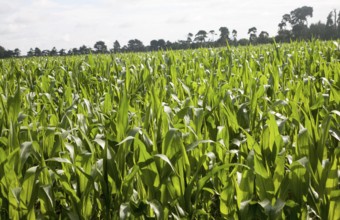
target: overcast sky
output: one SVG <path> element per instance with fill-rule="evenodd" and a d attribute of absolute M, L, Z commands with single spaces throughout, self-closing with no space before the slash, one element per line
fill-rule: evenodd
<path fill-rule="evenodd" d="M 8 49 L 19 48 L 24 56 L 30 48 L 51 49 L 54 45 L 58 50 L 62 48 L 68 49 L 85 45 L 92 48 L 97 40 L 104 40 L 109 48 L 113 48 L 113 41 L 118 40 L 122 46 L 126 44 L 128 40 L 137 38 L 147 46 L 152 39 L 163 39 L 173 41 L 184 40 L 189 32 L 196 34 L 199 30 L 214 31 L 219 33 L 218 29 L 222 26 L 228 27 L 230 32 L 235 28 L 238 32 L 238 38 L 247 37 L 247 32 L 250 27 L 255 26 L 259 32 L 263 30 L 268 32 L 271 36 L 277 33 L 278 26 L 283 14 L 288 13 L 296 8 L 304 6 L 312 6 L 314 10 L 313 17 L 309 22 L 325 21 L 329 12 L 334 9 L 340 10 L 340 0 L 259 0 L 255 1 L 245 0 L 118 0 L 0 0 L 0 45 Z"/>

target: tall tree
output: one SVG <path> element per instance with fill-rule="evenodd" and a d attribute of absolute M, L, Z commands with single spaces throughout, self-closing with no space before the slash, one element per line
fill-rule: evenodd
<path fill-rule="evenodd" d="M 257 28 L 255 27 L 250 28 L 248 30 L 248 34 L 250 35 L 249 40 L 251 43 L 256 43 L 257 37 L 256 32 L 257 34 Z"/>
<path fill-rule="evenodd" d="M 187 42 L 190 43 L 194 40 L 191 39 L 193 38 L 193 34 L 192 33 L 188 33 L 187 38 Z"/>
<path fill-rule="evenodd" d="M 97 41 L 94 46 L 94 47 L 96 50 L 96 52 L 101 53 L 106 53 L 107 51 L 107 47 L 104 41 Z"/>
<path fill-rule="evenodd" d="M 244 46 L 249 45 L 249 40 L 245 38 L 240 38 L 242 39 L 238 40 L 238 45 L 240 45 Z"/>
<path fill-rule="evenodd" d="M 34 56 L 41 56 L 42 54 L 42 52 L 37 46 L 34 50 Z"/>
<path fill-rule="evenodd" d="M 336 22 L 333 21 L 333 11 L 331 11 L 328 15 L 327 17 L 326 26 L 329 27 L 333 26 Z"/>
<path fill-rule="evenodd" d="M 139 51 L 144 51 L 144 47 L 145 48 L 143 44 L 140 40 L 136 39 L 132 39 L 128 41 L 127 49 L 130 51 L 141 52 Z"/>
<path fill-rule="evenodd" d="M 6 50 L 4 47 L 0 46 L 0 58 L 5 58 Z"/>
<path fill-rule="evenodd" d="M 282 17 L 282 22 L 286 22 L 285 23 L 289 22 L 290 24 L 291 18 L 290 14 L 284 14 Z"/>
<path fill-rule="evenodd" d="M 56 47 L 53 47 L 51 51 L 49 53 L 50 56 L 57 56 L 58 55 L 58 51 L 57 51 Z"/>
<path fill-rule="evenodd" d="M 220 45 L 224 45 L 225 44 L 228 39 L 229 41 L 229 35 L 230 33 L 228 28 L 226 27 L 221 27 L 219 28 L 220 34 L 220 39 L 219 37 L 218 42 Z"/>
<path fill-rule="evenodd" d="M 292 27 L 292 34 L 295 39 L 306 39 L 307 37 L 308 31 L 308 27 L 306 25 L 302 24 L 297 24 Z"/>
<path fill-rule="evenodd" d="M 158 41 L 156 40 L 151 40 L 150 43 L 150 49 L 153 50 L 158 50 Z"/>
<path fill-rule="evenodd" d="M 166 43 L 164 39 L 160 39 L 156 42 L 158 42 L 158 49 L 165 49 L 166 47 Z"/>
<path fill-rule="evenodd" d="M 289 41 L 291 38 L 291 31 L 287 29 L 288 22 L 289 24 L 291 20 L 291 18 L 290 14 L 284 14 L 282 17 L 281 21 L 278 25 L 279 28 L 278 33 L 278 34 L 275 38 L 276 41 L 279 42 L 289 42 Z"/>
<path fill-rule="evenodd" d="M 50 53 L 50 51 L 46 49 L 42 51 L 41 54 L 43 56 L 48 56 Z"/>
<path fill-rule="evenodd" d="M 279 29 L 278 34 L 275 38 L 275 41 L 278 42 L 289 42 L 292 37 L 292 32 L 290 30 L 282 29 L 284 30 L 280 30 Z"/>
<path fill-rule="evenodd" d="M 19 57 L 21 53 L 21 51 L 17 48 L 15 48 L 14 52 L 14 56 Z"/>
<path fill-rule="evenodd" d="M 214 37 L 216 34 L 214 30 L 210 30 L 209 33 L 211 36 L 211 41 L 214 42 Z"/>
<path fill-rule="evenodd" d="M 269 33 L 265 31 L 261 31 L 258 38 L 258 43 L 265 44 L 265 43 L 269 43 Z"/>
<path fill-rule="evenodd" d="M 340 38 L 340 12 L 338 12 L 338 15 L 336 23 L 337 23 L 337 37 Z"/>
<path fill-rule="evenodd" d="M 337 28 L 337 10 L 335 9 L 333 10 L 334 16 L 334 24 L 336 30 Z M 338 20 L 338 22 L 339 22 L 339 21 Z"/>
<path fill-rule="evenodd" d="M 233 39 L 236 40 L 237 40 L 237 32 L 234 28 L 232 31 Z"/>
<path fill-rule="evenodd" d="M 91 48 L 89 48 L 85 45 L 84 45 L 80 47 L 79 48 L 77 52 L 79 52 L 81 54 L 89 54 L 91 50 Z"/>
<path fill-rule="evenodd" d="M 325 30 L 326 34 L 326 39 L 328 40 L 334 38 L 336 38 L 337 33 L 336 22 L 336 10 L 334 10 L 330 12 L 327 17 Z M 333 19 L 334 17 L 334 21 Z M 314 28 L 315 30 L 315 27 Z"/>
<path fill-rule="evenodd" d="M 166 43 L 164 39 L 160 39 L 158 40 L 154 40 L 150 41 L 150 49 L 153 50 L 165 49 L 166 47 Z"/>
<path fill-rule="evenodd" d="M 59 51 L 59 55 L 62 56 L 66 55 L 66 50 L 64 49 L 60 49 Z"/>
<path fill-rule="evenodd" d="M 313 15 L 313 8 L 308 6 L 304 6 L 302 7 L 294 9 L 296 10 L 291 11 L 290 16 L 291 17 L 290 22 L 292 26 L 292 33 L 294 38 L 299 39 L 306 39 L 308 36 L 308 24 L 307 17 L 312 17 Z"/>
<path fill-rule="evenodd" d="M 27 56 L 32 57 L 30 56 L 34 56 L 34 52 L 35 53 L 33 49 L 34 48 L 29 48 L 31 49 L 27 52 Z"/>
<path fill-rule="evenodd" d="M 311 24 L 309 30 L 309 37 L 311 37 L 319 39 L 331 39 L 331 35 L 329 31 L 329 28 L 331 27 L 327 27 L 326 24 L 322 23 L 319 20 L 319 22 L 315 24 Z"/>
<path fill-rule="evenodd" d="M 312 17 L 313 15 L 313 8 L 308 6 L 304 6 L 302 7 L 294 9 L 296 10 L 291 11 L 290 15 L 291 19 L 290 22 L 292 25 L 296 25 L 301 24 L 308 26 L 307 17 Z"/>
<path fill-rule="evenodd" d="M 5 53 L 5 57 L 7 58 L 15 56 L 15 55 L 14 51 L 10 50 L 6 50 Z"/>
<path fill-rule="evenodd" d="M 287 24 L 288 23 L 290 23 L 291 19 L 290 14 L 284 14 L 282 17 L 282 19 L 280 23 L 278 24 L 279 28 L 279 32 L 281 30 L 286 30 Z"/>
<path fill-rule="evenodd" d="M 72 51 L 72 55 L 79 55 L 80 53 L 81 52 L 77 49 L 79 48 L 73 48 Z"/>
<path fill-rule="evenodd" d="M 285 26 L 285 23 L 281 22 L 279 24 L 278 23 L 279 31 L 283 30 Z"/>
<path fill-rule="evenodd" d="M 113 44 L 113 49 L 114 53 L 116 53 L 120 52 L 121 47 L 119 42 L 116 40 L 115 40 Z"/>
<path fill-rule="evenodd" d="M 205 40 L 207 37 L 207 32 L 204 30 L 200 30 L 195 36 L 195 41 L 202 42 L 200 43 L 205 42 Z"/>

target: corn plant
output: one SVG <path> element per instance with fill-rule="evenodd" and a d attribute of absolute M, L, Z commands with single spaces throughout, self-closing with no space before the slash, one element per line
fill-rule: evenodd
<path fill-rule="evenodd" d="M 312 41 L 284 44 L 177 51 L 163 51 L 148 53 L 27 58 L 0 60 L 0 219 L 200 219 L 340 219 L 340 48 L 337 42 Z"/>

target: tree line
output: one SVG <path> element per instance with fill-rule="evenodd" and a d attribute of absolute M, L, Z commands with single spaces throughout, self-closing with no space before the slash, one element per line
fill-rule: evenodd
<path fill-rule="evenodd" d="M 109 53 L 132 52 L 138 52 L 164 50 L 173 50 L 206 47 L 216 47 L 225 46 L 227 42 L 231 45 L 238 46 L 238 45 L 263 44 L 272 43 L 274 40 L 281 43 L 293 40 L 308 40 L 315 39 L 328 40 L 340 38 L 340 13 L 335 9 L 331 11 L 328 15 L 325 23 L 319 22 L 308 25 L 308 18 L 313 17 L 313 8 L 308 6 L 305 6 L 295 9 L 289 13 L 283 15 L 278 27 L 278 31 L 276 36 L 272 37 L 265 31 L 258 32 L 257 27 L 250 27 L 248 31 L 249 38 L 244 38 L 238 39 L 237 34 L 239 33 L 234 28 L 231 32 L 227 27 L 220 27 L 217 34 L 214 29 L 209 31 L 199 30 L 195 35 L 192 33 L 188 33 L 186 39 L 174 42 L 166 41 L 163 39 L 151 40 L 149 45 L 145 46 L 142 41 L 135 39 L 130 39 L 126 45 L 121 46 L 117 40 L 113 42 L 112 48 L 108 48 L 104 41 L 97 41 L 92 48 L 88 47 L 84 45 L 78 48 L 74 48 L 67 50 L 63 49 L 57 50 L 55 46 L 50 50 L 42 50 L 37 47 L 28 51 L 26 56 L 54 56 L 77 55 L 93 53 Z M 17 57 L 21 56 L 21 51 L 17 48 L 14 50 L 7 50 L 0 46 L 0 58 Z"/>

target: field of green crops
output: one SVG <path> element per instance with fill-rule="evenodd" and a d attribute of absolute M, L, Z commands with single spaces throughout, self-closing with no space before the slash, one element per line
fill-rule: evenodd
<path fill-rule="evenodd" d="M 290 44 L 158 52 L 150 53 L 27 58 L 0 60 L 0 219 L 207 219 L 340 219 L 340 48 L 337 42 L 314 41 L 310 43 L 303 42 Z"/>

